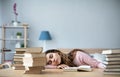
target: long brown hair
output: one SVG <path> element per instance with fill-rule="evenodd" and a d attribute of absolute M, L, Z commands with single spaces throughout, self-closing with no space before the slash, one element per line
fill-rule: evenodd
<path fill-rule="evenodd" d="M 83 52 L 89 55 L 90 57 L 89 53 L 81 49 L 75 49 L 71 50 L 68 54 L 68 58 L 72 61 L 73 61 L 76 55 L 77 50 L 78 51 Z"/>
<path fill-rule="evenodd" d="M 45 53 L 45 54 L 52 53 L 58 53 L 60 55 L 61 59 L 61 63 L 59 64 L 65 64 L 72 67 L 73 66 L 75 66 L 72 61 L 70 57 L 69 58 L 68 54 L 65 54 L 60 51 L 61 50 L 53 49 L 49 49 L 51 50 L 47 50 Z"/>

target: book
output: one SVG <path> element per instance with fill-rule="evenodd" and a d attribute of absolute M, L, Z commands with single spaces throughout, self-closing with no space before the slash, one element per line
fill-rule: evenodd
<path fill-rule="evenodd" d="M 16 54 L 18 53 L 14 54 L 14 58 L 17 57 L 24 57 L 24 53 L 22 54 Z"/>
<path fill-rule="evenodd" d="M 67 67 L 63 69 L 63 71 L 68 72 L 72 72 L 83 71 L 88 72 L 92 71 L 92 68 L 90 66 L 86 65 L 81 65 L 83 66 L 75 67 Z"/>
<path fill-rule="evenodd" d="M 33 70 L 35 71 L 31 70 L 25 70 L 24 74 L 40 74 L 42 70 L 38 70 L 40 71 L 37 70 Z"/>
<path fill-rule="evenodd" d="M 14 58 L 18 58 L 27 57 L 34 57 L 32 58 L 39 57 L 45 57 L 45 54 L 43 53 L 40 54 L 36 53 L 24 53 L 22 54 L 14 54 Z"/>
<path fill-rule="evenodd" d="M 14 67 L 19 66 L 23 66 L 23 64 L 13 64 L 13 66 L 16 66 Z"/>
<path fill-rule="evenodd" d="M 103 49 L 102 54 L 120 54 L 120 49 L 115 49 L 111 50 L 104 50 Z"/>
<path fill-rule="evenodd" d="M 24 74 L 39 74 L 43 71 L 41 70 L 26 70 L 25 69 Z"/>
<path fill-rule="evenodd" d="M 44 62 L 35 62 L 31 63 L 27 62 L 29 63 L 25 63 L 22 65 L 31 67 L 38 66 L 45 66 L 47 64 Z"/>
<path fill-rule="evenodd" d="M 42 53 L 43 48 L 41 47 L 30 47 L 32 48 L 27 48 L 27 51 L 25 52 L 30 53 Z"/>
<path fill-rule="evenodd" d="M 21 52 L 34 53 L 42 53 L 43 48 L 41 47 L 33 47 L 29 48 L 16 48 L 15 50 L 17 54 L 17 52 Z"/>
<path fill-rule="evenodd" d="M 120 65 L 106 65 L 106 68 L 119 68 L 120 70 Z"/>
<path fill-rule="evenodd" d="M 38 61 L 36 62 L 46 61 L 46 58 L 44 57 L 38 57 L 34 58 L 30 57 L 23 57 L 23 62 L 29 62 Z"/>
<path fill-rule="evenodd" d="M 23 61 L 13 61 L 13 64 L 23 64 Z"/>
<path fill-rule="evenodd" d="M 37 57 L 45 57 L 45 54 L 43 53 L 37 54 L 39 53 L 26 53 L 25 52 L 24 57 L 34 57 L 32 58 Z"/>
<path fill-rule="evenodd" d="M 46 64 L 46 58 L 40 58 L 37 60 L 30 58 L 24 58 L 23 61 L 23 65 L 26 66 L 30 66 L 28 67 L 35 66 L 45 66 Z"/>
<path fill-rule="evenodd" d="M 115 68 L 113 69 L 106 69 L 103 71 L 108 72 L 120 72 L 120 69 L 119 68 Z"/>
<path fill-rule="evenodd" d="M 25 66 L 13 66 L 12 69 L 17 70 L 25 70 Z"/>
<path fill-rule="evenodd" d="M 35 67 L 25 67 L 25 72 L 23 73 L 28 74 L 39 74 L 43 71 L 42 70 L 46 69 L 42 66 L 39 66 Z"/>
<path fill-rule="evenodd" d="M 106 61 L 120 61 L 120 57 L 108 57 L 110 58 L 105 58 Z"/>
<path fill-rule="evenodd" d="M 46 62 L 46 58 L 44 57 L 38 57 L 34 58 L 30 57 L 15 57 L 17 58 L 13 58 L 14 62 L 18 61 L 21 62 L 19 61 L 23 62 L 27 62 L 25 63 L 30 62 L 36 62 L 34 61 L 38 62 L 42 62 L 42 61 Z"/>
<path fill-rule="evenodd" d="M 16 54 L 24 54 L 26 52 L 24 51 L 16 51 L 15 55 Z"/>
<path fill-rule="evenodd" d="M 111 57 L 109 58 L 114 57 L 112 58 L 116 57 L 120 57 L 120 54 L 106 54 L 105 57 L 107 58 Z"/>
<path fill-rule="evenodd" d="M 104 61 L 104 64 L 109 65 L 120 65 L 120 61 Z"/>
<path fill-rule="evenodd" d="M 25 69 L 28 70 L 41 70 L 42 68 L 42 70 L 46 68 L 43 66 L 37 66 L 31 67 L 25 66 Z"/>
<path fill-rule="evenodd" d="M 24 58 L 13 58 L 14 61 L 21 61 L 22 63 L 23 59 Z"/>
<path fill-rule="evenodd" d="M 26 51 L 26 48 L 15 48 L 15 51 Z"/>

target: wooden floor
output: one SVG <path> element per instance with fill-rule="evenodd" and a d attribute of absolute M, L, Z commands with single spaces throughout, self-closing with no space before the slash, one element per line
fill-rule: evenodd
<path fill-rule="evenodd" d="M 0 69 L 0 77 L 120 77 L 120 75 L 105 75 L 103 74 L 103 70 L 99 69 L 93 69 L 93 71 L 91 72 L 65 72 L 61 69 L 46 69 L 41 72 L 43 73 L 37 74 L 24 74 L 24 70 L 14 70 L 10 68 L 8 69 Z"/>

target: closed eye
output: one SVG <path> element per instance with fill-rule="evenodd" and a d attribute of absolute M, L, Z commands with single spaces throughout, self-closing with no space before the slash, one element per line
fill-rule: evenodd
<path fill-rule="evenodd" d="M 53 64 L 52 63 L 52 61 L 50 60 L 46 63 L 49 65 Z"/>
<path fill-rule="evenodd" d="M 53 54 L 50 54 L 49 57 L 51 60 L 53 58 Z"/>

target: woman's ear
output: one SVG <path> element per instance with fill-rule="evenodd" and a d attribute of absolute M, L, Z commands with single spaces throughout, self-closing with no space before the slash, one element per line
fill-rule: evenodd
<path fill-rule="evenodd" d="M 57 52 L 61 57 L 62 53 L 60 52 Z"/>

